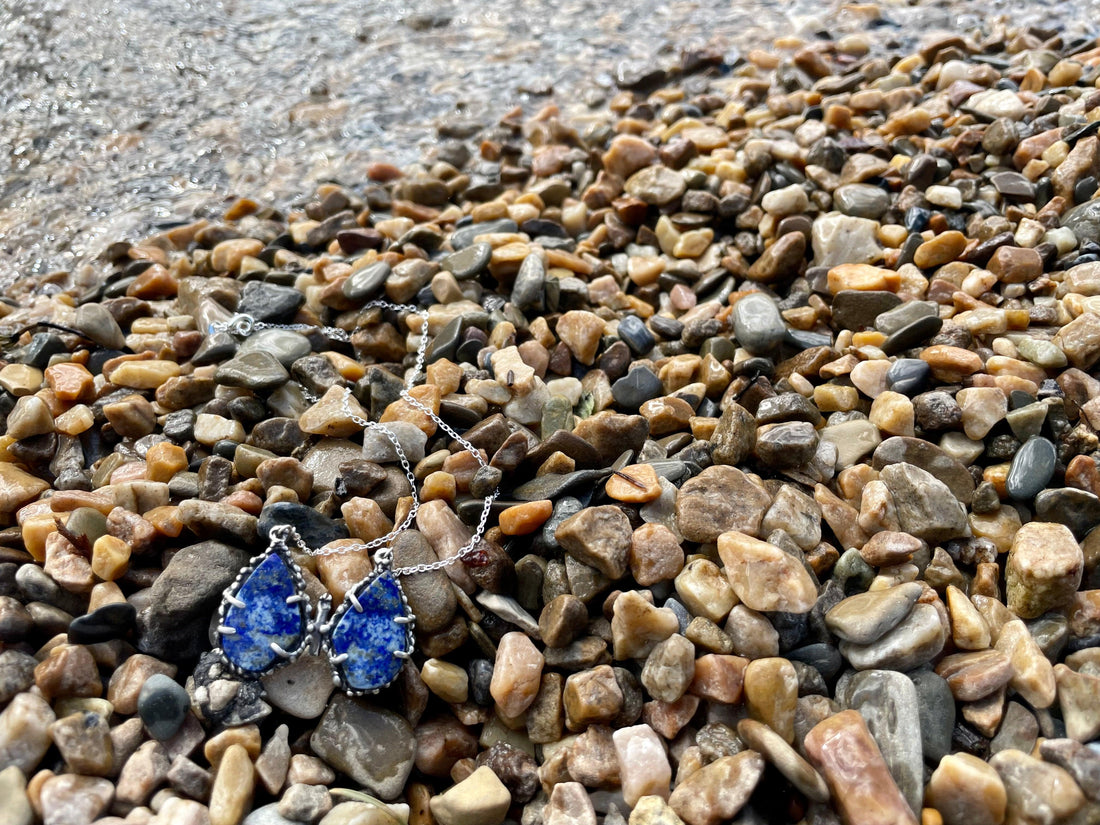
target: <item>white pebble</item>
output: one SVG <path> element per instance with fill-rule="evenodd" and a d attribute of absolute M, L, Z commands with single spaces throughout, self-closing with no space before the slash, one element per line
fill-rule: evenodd
<path fill-rule="evenodd" d="M 929 203 L 947 208 L 958 209 L 962 207 L 962 194 L 960 190 L 952 186 L 933 185 L 928 187 L 925 193 L 927 199 Z"/>

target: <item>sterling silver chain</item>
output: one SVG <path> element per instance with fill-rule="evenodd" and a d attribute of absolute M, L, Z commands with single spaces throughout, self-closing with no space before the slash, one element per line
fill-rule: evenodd
<path fill-rule="evenodd" d="M 342 545 L 331 549 L 313 549 L 307 546 L 293 528 L 289 529 L 288 540 L 313 557 L 375 550 L 374 563 L 378 570 L 390 569 L 394 575 L 408 575 L 439 570 L 471 556 L 484 536 L 492 506 L 499 494 L 499 487 L 485 498 L 478 525 L 470 540 L 455 555 L 439 561 L 392 569 L 393 555 L 391 543 L 401 533 L 410 527 L 418 512 L 421 502 L 416 489 L 417 482 L 410 462 L 396 434 L 389 428 L 355 413 L 350 406 L 352 395 L 351 388 L 345 388 L 342 403 L 343 413 L 361 427 L 381 432 L 392 445 L 412 491 L 412 504 L 401 523 L 384 536 L 363 543 Z M 400 393 L 401 400 L 425 415 L 474 457 L 481 467 L 487 467 L 488 463 L 479 451 L 426 405 L 412 396 L 409 390 L 424 373 L 428 336 L 429 314 L 419 307 L 376 300 L 365 305 L 363 309 L 380 309 L 413 314 L 421 318 L 422 324 L 414 367 Z M 223 332 L 242 337 L 267 329 L 298 331 L 319 331 L 336 340 L 350 343 L 350 334 L 343 329 L 302 324 L 273 324 L 256 321 L 251 315 L 237 314 L 225 321 L 209 324 L 209 333 Z M 304 396 L 313 404 L 319 399 L 303 389 Z"/>

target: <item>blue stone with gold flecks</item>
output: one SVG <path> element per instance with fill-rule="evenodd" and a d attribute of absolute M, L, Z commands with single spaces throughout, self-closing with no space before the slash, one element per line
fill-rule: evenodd
<path fill-rule="evenodd" d="M 300 649 L 307 632 L 308 618 L 304 601 L 286 601 L 299 593 L 298 578 L 286 559 L 279 552 L 271 552 L 253 568 L 232 596 L 244 606 L 227 603 L 221 625 L 236 632 L 221 635 L 222 652 L 227 662 L 243 673 L 261 675 L 287 659 L 271 647 L 272 643 L 292 654 Z"/>
<path fill-rule="evenodd" d="M 410 615 L 399 585 L 392 573 L 387 571 L 360 583 L 353 592 L 362 610 L 358 610 L 352 600 L 347 600 L 335 618 L 329 639 L 333 668 L 344 689 L 349 692 L 372 692 L 382 689 L 394 681 L 402 667 L 404 655 L 411 652 L 413 644 Z"/>

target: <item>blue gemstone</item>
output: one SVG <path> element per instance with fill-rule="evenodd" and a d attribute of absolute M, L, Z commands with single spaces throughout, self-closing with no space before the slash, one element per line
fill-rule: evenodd
<path fill-rule="evenodd" d="M 391 574 L 385 573 L 372 580 L 356 594 L 362 609 L 361 613 L 353 605 L 345 608 L 331 634 L 330 641 L 332 654 L 337 657 L 347 653 L 347 659 L 333 665 L 348 691 L 375 691 L 387 686 L 398 676 L 403 660 L 394 654 L 398 652 L 411 652 L 411 639 L 407 624 L 398 624 L 397 619 L 408 615 L 398 582 Z"/>
<path fill-rule="evenodd" d="M 261 674 L 283 659 L 271 647 L 272 641 L 287 652 L 295 652 L 301 645 L 306 629 L 307 617 L 303 602 L 288 604 L 286 600 L 298 592 L 296 579 L 287 563 L 279 553 L 271 552 L 248 576 L 234 595 L 245 606 L 241 607 L 230 605 L 221 624 L 236 630 L 235 634 L 222 636 L 222 650 L 226 660 L 244 672 Z"/>

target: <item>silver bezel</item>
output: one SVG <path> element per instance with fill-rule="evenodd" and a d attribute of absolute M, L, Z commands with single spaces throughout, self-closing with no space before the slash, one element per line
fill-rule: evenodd
<path fill-rule="evenodd" d="M 293 662 L 308 648 L 316 630 L 316 624 L 311 618 L 310 602 L 306 592 L 306 584 L 300 567 L 291 557 L 286 542 L 274 539 L 264 552 L 251 558 L 248 564 L 241 568 L 233 583 L 223 591 L 223 597 L 219 607 L 217 632 L 219 644 L 215 651 L 227 669 L 233 674 L 243 678 L 259 679 Z M 303 633 L 301 643 L 294 651 L 275 650 L 276 658 L 270 666 L 262 671 L 251 671 L 240 668 L 230 660 L 223 649 L 222 642 L 229 634 L 223 632 L 228 611 L 235 603 L 237 595 L 244 583 L 260 564 L 273 554 L 279 554 L 289 570 L 295 586 L 295 594 L 287 599 L 288 604 L 296 602 L 302 619 Z"/>
<path fill-rule="evenodd" d="M 410 608 L 399 579 L 389 568 L 375 571 L 354 585 L 346 594 L 341 604 L 321 631 L 323 649 L 332 669 L 334 685 L 352 697 L 376 694 L 389 687 L 397 680 L 400 671 L 387 683 L 376 688 L 363 690 L 350 687 L 340 668 L 341 662 L 335 661 L 336 655 L 331 642 L 332 632 L 349 610 L 357 610 L 358 596 L 376 580 L 386 574 L 392 577 L 400 595 L 403 611 L 401 624 L 405 627 L 406 651 L 391 651 L 390 654 L 399 659 L 409 659 L 415 648 L 415 617 Z"/>

